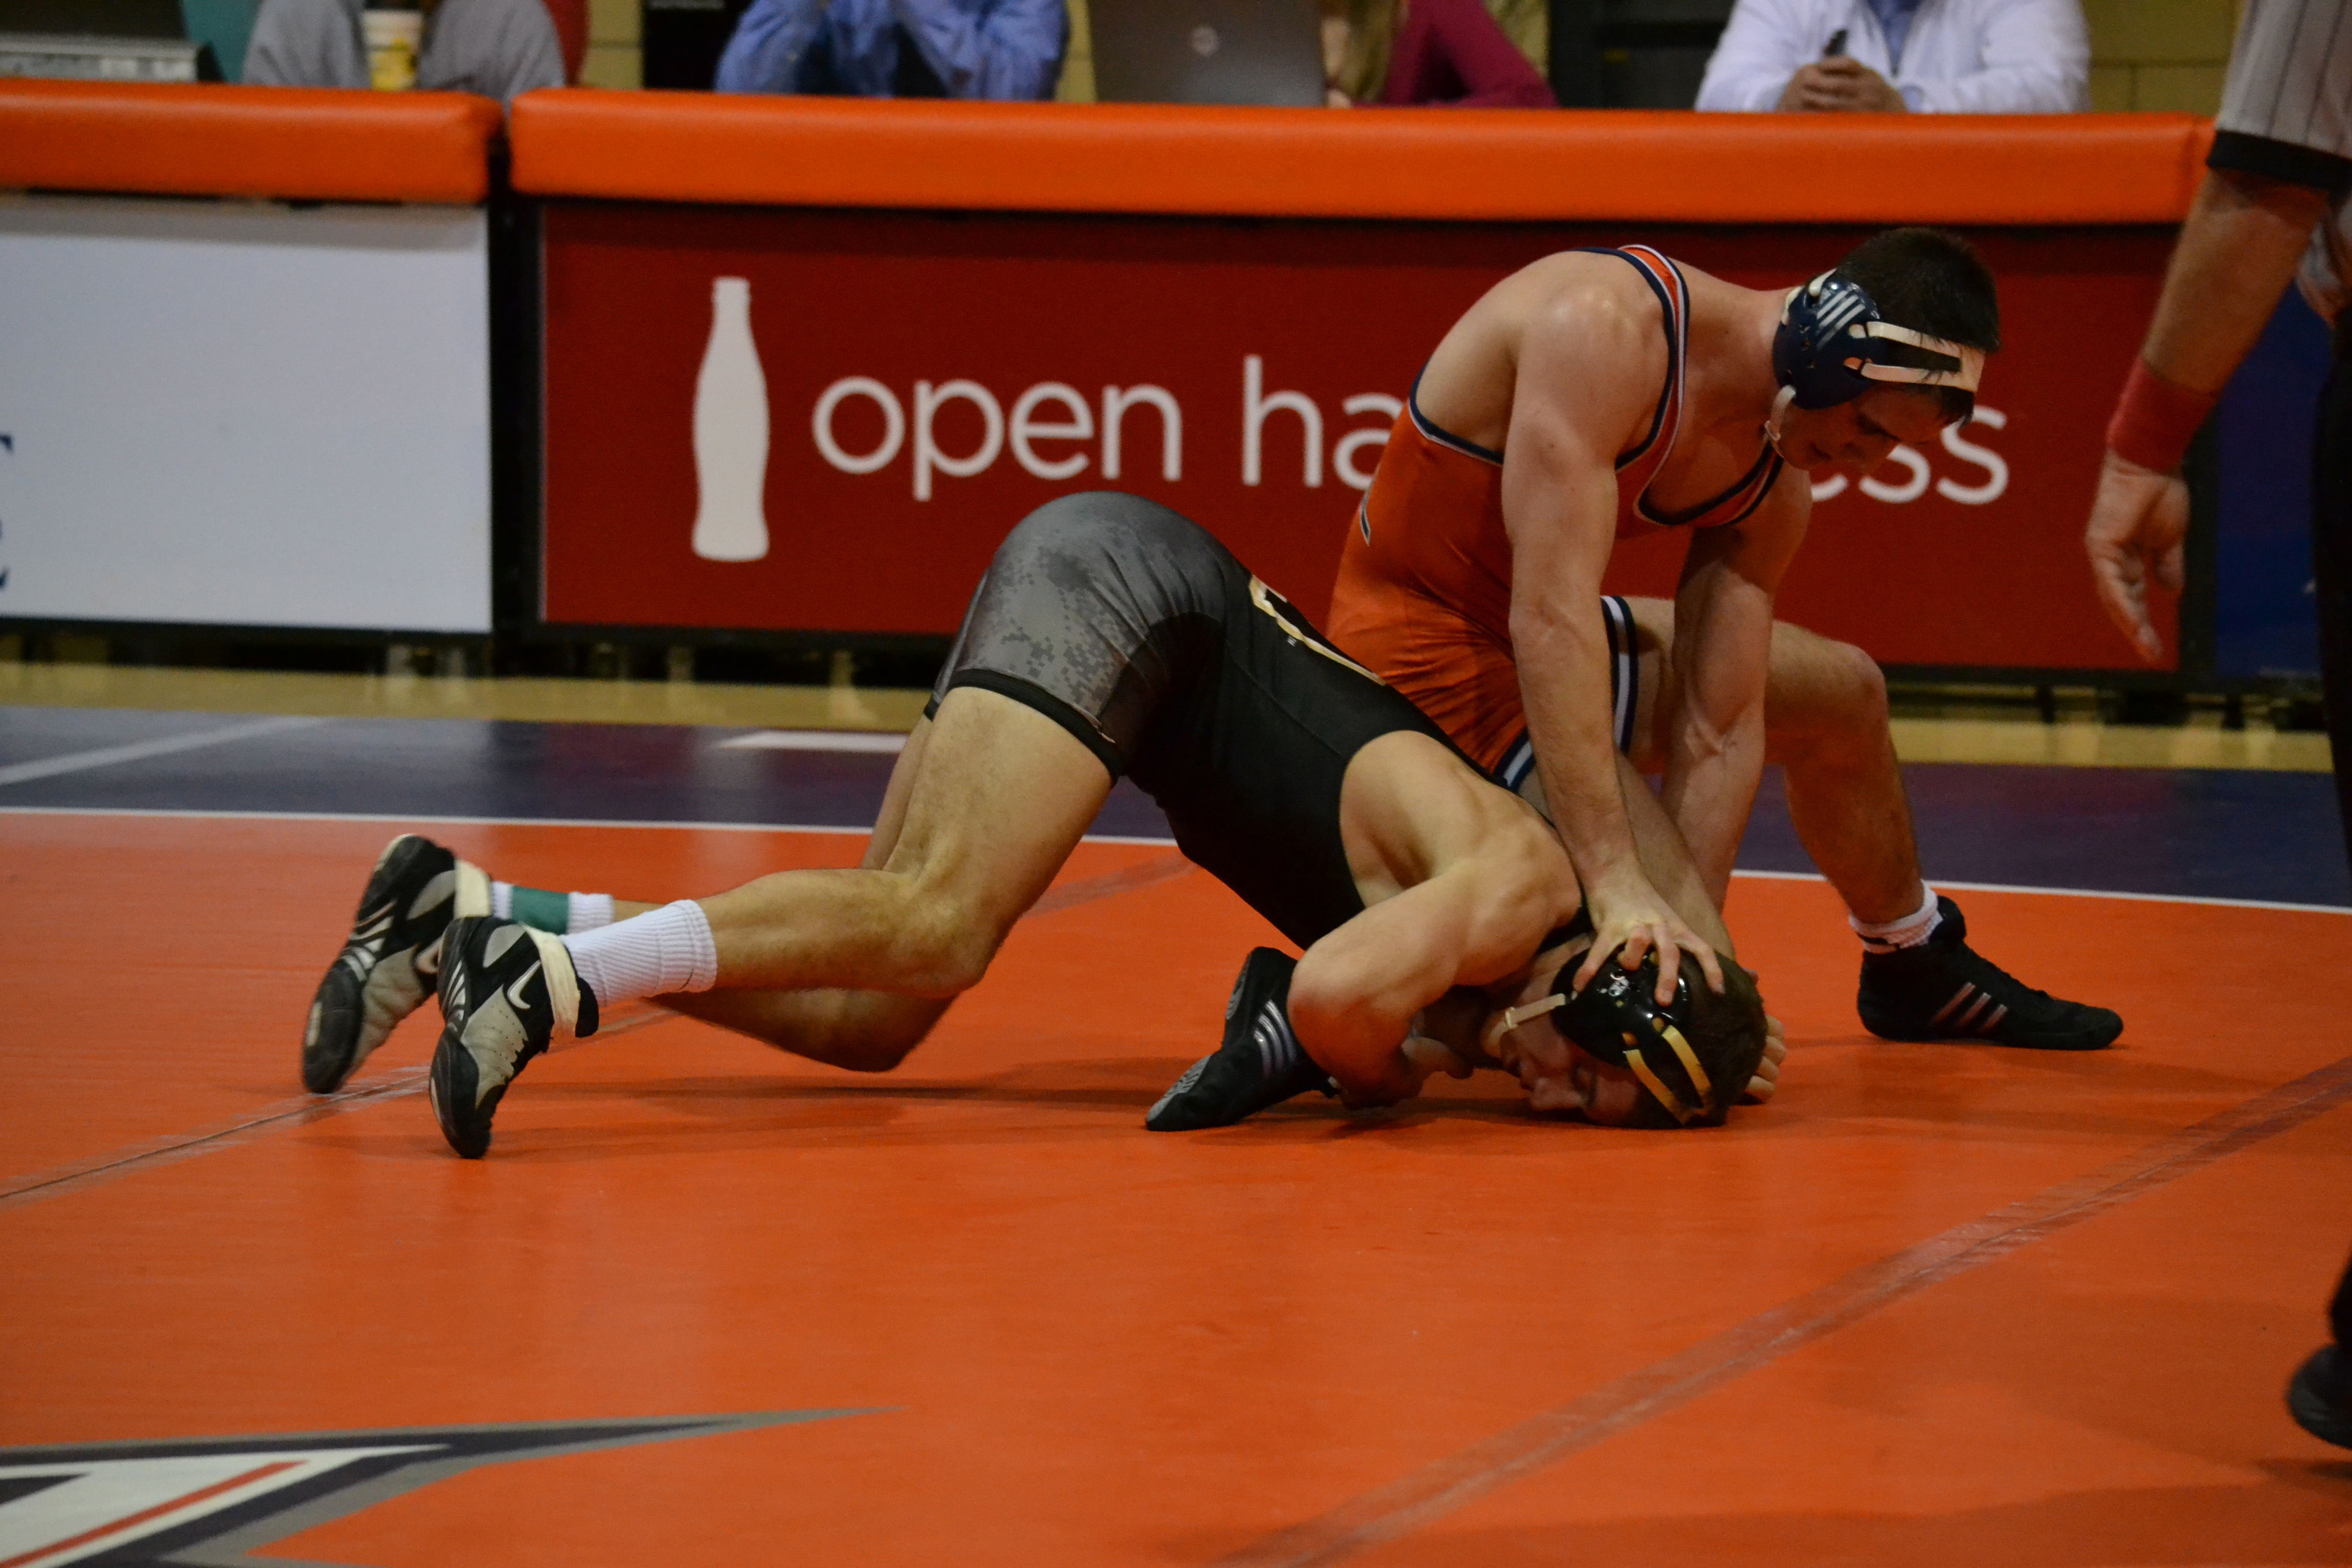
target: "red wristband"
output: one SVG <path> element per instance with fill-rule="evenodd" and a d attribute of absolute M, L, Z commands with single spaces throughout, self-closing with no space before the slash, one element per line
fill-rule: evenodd
<path fill-rule="evenodd" d="M 2218 401 L 2218 394 L 2200 394 L 2177 384 L 2153 371 L 2144 360 L 2137 357 L 2106 431 L 2106 447 L 2130 462 L 2163 473 L 2178 468 L 2193 437 Z"/>

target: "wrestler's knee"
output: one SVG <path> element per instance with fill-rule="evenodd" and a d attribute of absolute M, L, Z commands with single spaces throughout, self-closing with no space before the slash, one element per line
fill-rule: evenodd
<path fill-rule="evenodd" d="M 929 1034 L 931 1021 L 926 1020 L 919 1026 L 889 1032 L 865 1030 L 842 1032 L 824 1040 L 822 1052 L 803 1051 L 848 1071 L 878 1074 L 896 1070 Z"/>
<path fill-rule="evenodd" d="M 1767 724 L 1784 743 L 1834 744 L 1851 736 L 1874 740 L 1885 733 L 1890 716 L 1885 675 L 1873 657 L 1855 646 L 1803 633 L 1786 679 L 1776 669 L 1768 709 Z"/>
<path fill-rule="evenodd" d="M 1884 672 L 1876 661 L 1860 647 L 1842 642 L 1830 645 L 1837 662 L 1843 699 L 1838 707 L 1853 729 L 1876 733 L 1885 728 L 1889 715 L 1887 690 Z"/>
<path fill-rule="evenodd" d="M 982 979 L 1005 934 L 997 918 L 976 900 L 944 892 L 919 890 L 910 900 L 907 914 L 899 927 L 898 953 L 902 989 L 925 997 L 950 997 L 971 988 Z"/>

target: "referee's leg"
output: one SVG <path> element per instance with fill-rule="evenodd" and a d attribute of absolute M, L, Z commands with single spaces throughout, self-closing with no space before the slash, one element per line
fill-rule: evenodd
<path fill-rule="evenodd" d="M 2324 698 L 2339 808 L 2348 853 L 2352 853 L 2352 312 L 2336 330 L 2334 363 L 2322 399 L 2315 436 L 2312 496 L 2314 572 Z M 2327 1441 L 2352 1448 L 2352 1265 L 2347 1267 L 2331 1303 L 2330 1320 L 2334 1343 L 2315 1353 L 2298 1371 L 2288 1390 L 2289 1409 L 2301 1426 Z"/>
<path fill-rule="evenodd" d="M 2336 330 L 2334 363 L 2322 398 L 2315 438 L 2312 497 L 2314 572 L 2324 698 L 2339 809 L 2349 853 L 2352 849 L 2352 312 L 2347 312 Z"/>

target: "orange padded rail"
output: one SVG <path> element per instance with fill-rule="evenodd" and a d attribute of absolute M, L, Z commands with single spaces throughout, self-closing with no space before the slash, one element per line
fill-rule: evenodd
<path fill-rule="evenodd" d="M 2169 223 L 2181 217 L 2200 173 L 2206 122 L 2184 114 L 1978 118 L 1738 115 L 1624 111 L 1228 109 L 1123 105 L 996 104 L 542 90 L 517 100 L 509 122 L 517 188 L 546 195 L 806 205 L 1421 219 L 1623 219 L 1713 222 L 2065 224 Z"/>
<path fill-rule="evenodd" d="M 0 187 L 302 199 L 471 204 L 487 194 L 488 143 L 501 125 L 499 105 L 485 98 L 457 93 L 403 93 L 205 85 L 114 84 L 18 79 L 0 82 Z"/>

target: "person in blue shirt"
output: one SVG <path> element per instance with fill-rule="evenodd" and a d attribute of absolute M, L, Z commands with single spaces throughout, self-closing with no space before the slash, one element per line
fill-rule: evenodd
<path fill-rule="evenodd" d="M 714 85 L 720 91 L 1038 100 L 1053 94 L 1069 29 L 1064 0 L 753 0 L 720 58 Z"/>

